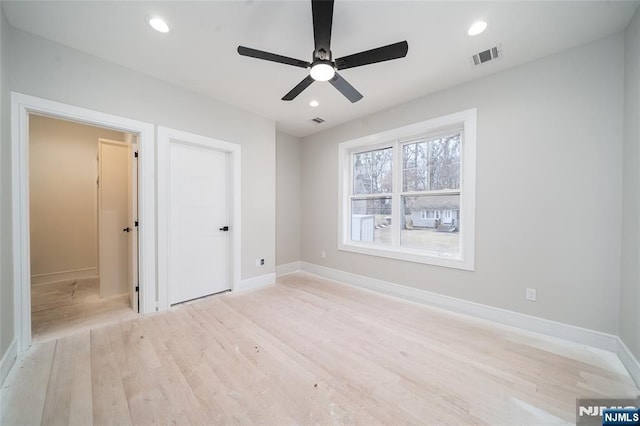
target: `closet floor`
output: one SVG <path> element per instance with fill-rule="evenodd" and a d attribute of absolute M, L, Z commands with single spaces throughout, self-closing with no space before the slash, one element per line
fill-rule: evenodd
<path fill-rule="evenodd" d="M 62 337 L 93 328 L 97 326 L 137 317 L 136 313 L 131 308 L 127 294 L 104 299 L 100 297 L 100 284 L 99 277 L 91 277 L 50 283 L 33 285 L 31 291 L 32 339 L 35 343 Z"/>

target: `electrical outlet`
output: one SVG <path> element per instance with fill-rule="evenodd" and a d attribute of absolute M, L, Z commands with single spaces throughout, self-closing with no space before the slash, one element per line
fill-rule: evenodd
<path fill-rule="evenodd" d="M 537 294 L 536 289 L 528 288 L 526 290 L 526 300 L 535 302 L 537 299 Z"/>
<path fill-rule="evenodd" d="M 264 266 L 265 264 L 265 259 L 260 259 L 260 266 Z"/>
<path fill-rule="evenodd" d="M 321 258 L 324 258 L 322 259 L 326 258 L 326 253 L 325 251 L 321 251 Z"/>

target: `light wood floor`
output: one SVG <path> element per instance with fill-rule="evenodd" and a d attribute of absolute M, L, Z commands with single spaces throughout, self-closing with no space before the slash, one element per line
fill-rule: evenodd
<path fill-rule="evenodd" d="M 245 293 L 229 293 L 186 304 L 163 313 L 150 315 L 33 346 L 13 370 L 2 389 L 1 425 L 26 424 L 86 425 L 215 424 L 366 424 L 487 424 L 496 425 L 574 423 L 576 397 L 636 396 L 639 392 L 614 354 L 414 304 L 298 273 L 279 278 L 277 285 Z"/>
<path fill-rule="evenodd" d="M 32 338 L 34 342 L 41 342 L 77 333 L 104 324 L 135 318 L 138 316 L 130 306 L 128 295 L 122 295 L 104 299 L 100 298 L 100 284 L 98 276 L 73 280 L 61 281 L 53 283 L 33 285 L 31 290 L 32 328 Z"/>

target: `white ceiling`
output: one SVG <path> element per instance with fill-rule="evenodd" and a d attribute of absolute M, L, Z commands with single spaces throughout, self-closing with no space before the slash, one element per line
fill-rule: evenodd
<path fill-rule="evenodd" d="M 408 40 L 409 50 L 407 58 L 341 71 L 341 75 L 365 96 L 360 102 L 352 104 L 328 83 L 316 82 L 292 102 L 280 101 L 281 97 L 307 75 L 305 69 L 239 56 L 235 49 L 241 45 L 310 61 L 313 49 L 311 6 L 308 0 L 272 1 L 249 0 L 245 1 L 148 2 L 84 1 L 57 2 L 10 1 L 1 3 L 9 22 L 13 26 L 274 120 L 280 130 L 298 136 L 303 136 L 472 80 L 624 30 L 638 6 L 638 1 L 433 2 L 429 1 L 369 1 L 337 0 L 334 9 L 332 49 L 335 58 L 403 40 Z M 500 43 L 504 54 L 503 59 L 473 67 L 469 56 Z M 172 30 L 168 35 L 157 33 L 146 24 L 146 16 L 159 15 L 165 18 Z M 466 34 L 468 27 L 479 18 L 488 22 L 487 31 L 472 38 Z M 320 107 L 311 108 L 308 104 L 311 99 L 319 100 Z M 327 121 L 319 125 L 310 120 L 316 116 Z"/>

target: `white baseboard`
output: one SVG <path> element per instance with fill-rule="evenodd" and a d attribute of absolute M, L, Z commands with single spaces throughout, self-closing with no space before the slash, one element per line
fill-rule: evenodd
<path fill-rule="evenodd" d="M 15 362 L 17 358 L 17 339 L 14 339 L 11 343 L 6 351 L 2 357 L 0 361 L 0 388 L 4 383 L 4 382 Z"/>
<path fill-rule="evenodd" d="M 622 340 L 618 336 L 618 348 L 617 352 L 618 356 L 622 363 L 628 371 L 638 387 L 640 387 L 640 363 L 638 360 Z"/>
<path fill-rule="evenodd" d="M 267 286 L 275 283 L 276 277 L 276 273 L 270 273 L 259 276 L 247 279 L 241 281 L 238 287 L 233 291 L 244 291 L 251 290 Z"/>
<path fill-rule="evenodd" d="M 91 268 L 87 268 L 65 271 L 34 275 L 31 276 L 31 284 L 35 285 L 54 282 L 84 278 L 93 277 L 99 275 L 96 267 Z"/>
<path fill-rule="evenodd" d="M 302 262 L 300 261 L 297 261 L 289 263 L 276 266 L 276 275 L 277 277 L 292 273 L 297 272 L 302 270 Z"/>
<path fill-rule="evenodd" d="M 571 325 L 477 303 L 438 294 L 360 275 L 346 272 L 302 261 L 302 270 L 326 278 L 389 295 L 456 312 L 543 334 L 606 350 L 614 353 L 618 351 L 618 336 Z"/>

